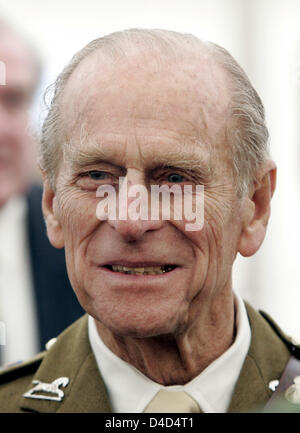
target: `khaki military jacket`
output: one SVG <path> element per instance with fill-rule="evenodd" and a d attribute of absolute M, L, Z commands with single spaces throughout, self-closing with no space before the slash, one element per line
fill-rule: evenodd
<path fill-rule="evenodd" d="M 82 413 L 111 412 L 109 400 L 93 354 L 88 340 L 88 316 L 84 315 L 60 335 L 50 349 L 43 352 L 29 361 L 7 369 L 0 373 L 0 412 Z M 266 319 L 247 305 L 247 310 L 252 332 L 252 339 L 250 348 L 238 380 L 228 412 L 244 412 L 259 411 L 267 403 L 273 392 L 269 387 L 269 382 L 280 378 L 290 356 L 289 343 L 275 325 L 270 325 Z M 52 398 L 47 401 L 46 397 Z"/>

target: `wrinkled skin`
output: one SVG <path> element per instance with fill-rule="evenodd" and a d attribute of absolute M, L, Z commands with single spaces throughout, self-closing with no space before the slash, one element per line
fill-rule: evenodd
<path fill-rule="evenodd" d="M 212 59 L 197 60 L 193 63 L 163 64 L 156 70 L 154 62 L 140 55 L 119 63 L 115 69 L 106 58 L 94 53 L 83 61 L 69 79 L 61 104 L 64 119 L 66 139 L 71 143 L 61 164 L 54 192 L 50 187 L 45 173 L 45 190 L 43 204 L 50 241 L 57 247 L 65 246 L 68 272 L 73 287 L 83 308 L 96 319 L 97 329 L 106 345 L 120 357 L 134 365 L 150 378 L 165 385 L 185 383 L 193 378 L 230 346 L 234 338 L 234 306 L 231 275 L 233 263 L 237 253 L 248 255 L 255 253 L 263 240 L 269 213 L 269 204 L 275 182 L 275 166 L 270 160 L 260 169 L 260 183 L 252 186 L 248 196 L 237 197 L 232 167 L 230 150 L 225 138 L 225 127 L 230 99 L 228 79 Z M 102 184 L 116 185 L 119 177 L 126 175 L 129 185 L 173 184 L 174 178 L 179 186 L 204 184 L 205 218 L 202 231 L 185 231 L 185 220 L 115 220 L 99 221 L 96 217 L 96 188 Z M 130 266 L 160 264 L 175 264 L 175 270 L 161 275 L 151 276 L 129 275 L 108 271 L 104 266 L 112 263 Z M 95 179 L 90 173 L 95 171 L 101 175 Z"/>

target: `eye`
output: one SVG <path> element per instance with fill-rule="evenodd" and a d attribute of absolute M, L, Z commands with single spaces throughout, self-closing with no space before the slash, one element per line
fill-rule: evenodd
<path fill-rule="evenodd" d="M 106 179 L 107 175 L 107 173 L 103 171 L 91 171 L 86 174 L 91 178 L 91 179 L 97 181 Z"/>
<path fill-rule="evenodd" d="M 111 184 L 112 182 L 112 175 L 109 173 L 105 171 L 97 170 L 92 170 L 81 174 L 77 180 L 76 181 L 77 186 L 84 190 L 90 191 L 94 191 L 98 188 L 97 187 L 103 184 Z"/>
<path fill-rule="evenodd" d="M 172 173 L 167 176 L 168 183 L 169 182 L 173 183 L 177 183 L 184 182 L 186 180 L 184 176 L 177 173 Z"/>

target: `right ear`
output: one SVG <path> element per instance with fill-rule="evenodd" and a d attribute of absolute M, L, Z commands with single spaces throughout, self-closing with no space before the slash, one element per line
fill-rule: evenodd
<path fill-rule="evenodd" d="M 46 224 L 48 237 L 50 242 L 54 247 L 59 249 L 64 247 L 64 239 L 62 227 L 60 223 L 57 203 L 57 199 L 55 193 L 51 187 L 47 178 L 43 175 L 44 179 L 43 181 L 44 187 L 42 202 L 42 208 Z"/>

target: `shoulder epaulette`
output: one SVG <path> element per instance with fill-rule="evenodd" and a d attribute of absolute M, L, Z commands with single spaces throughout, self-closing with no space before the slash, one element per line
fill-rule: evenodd
<path fill-rule="evenodd" d="M 282 331 L 282 330 L 273 320 L 268 314 L 263 311 L 260 310 L 259 312 L 263 317 L 269 324 L 273 330 L 282 341 L 283 341 L 290 351 L 292 355 L 299 359 L 300 359 L 300 344 L 295 344 L 295 342 L 293 342 L 292 338 Z"/>
<path fill-rule="evenodd" d="M 14 364 L 7 366 L 0 370 L 0 385 L 16 379 L 19 377 L 34 373 L 37 369 L 42 361 L 44 357 L 46 352 L 41 352 L 34 357 L 27 361 Z"/>

